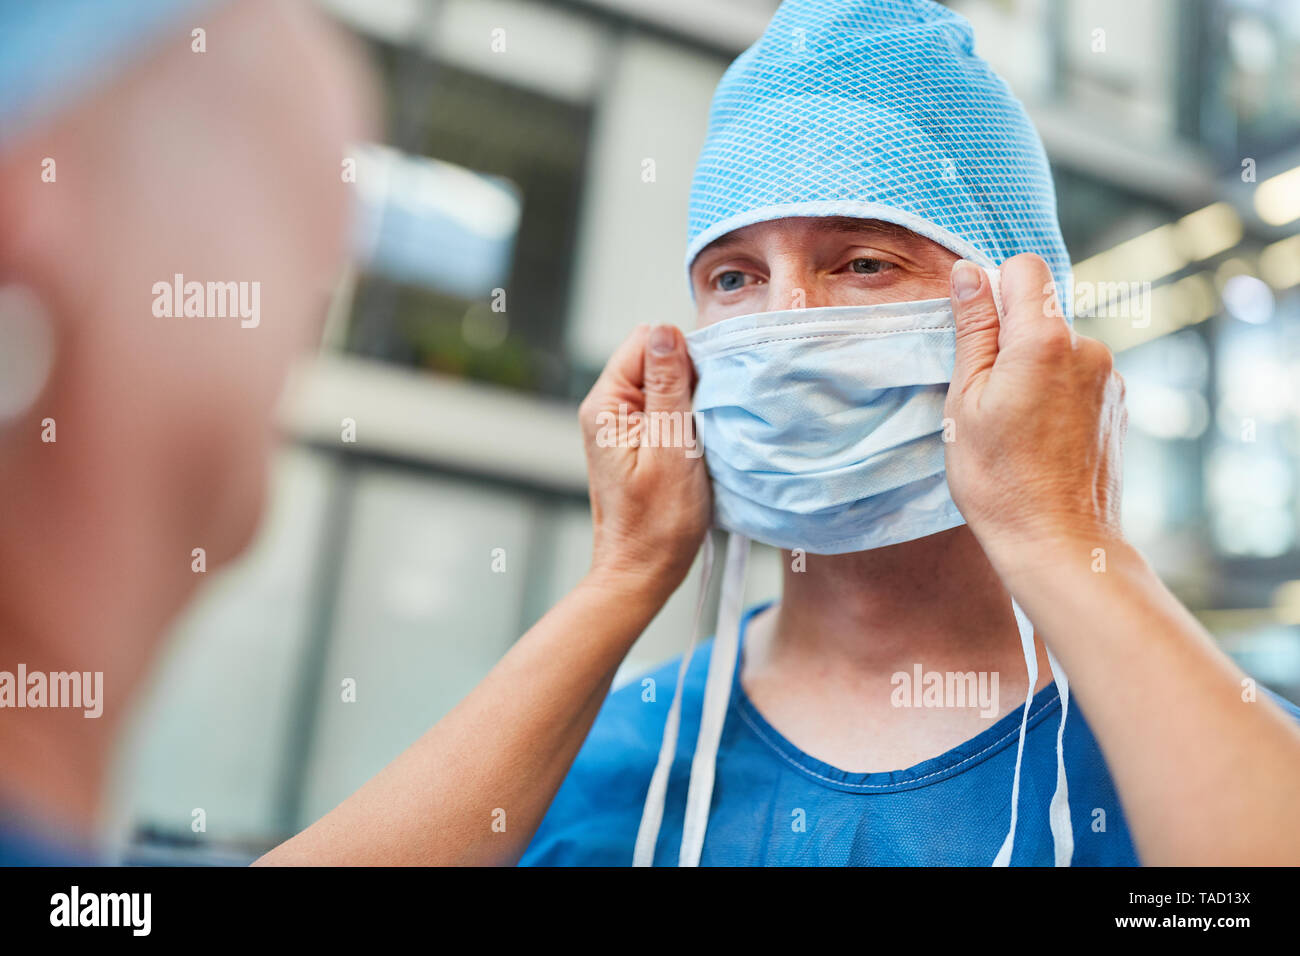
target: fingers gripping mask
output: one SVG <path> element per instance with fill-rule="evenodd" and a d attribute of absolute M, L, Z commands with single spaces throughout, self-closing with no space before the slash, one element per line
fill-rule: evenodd
<path fill-rule="evenodd" d="M 686 340 L 699 377 L 695 400 L 696 426 L 713 482 L 715 525 L 773 546 L 834 555 L 892 545 L 956 527 L 964 522 L 950 495 L 944 473 L 944 441 L 952 436 L 942 414 L 955 356 L 955 325 L 948 299 L 876 305 L 803 309 L 735 317 L 690 333 Z M 999 273 L 987 269 L 995 291 Z"/>

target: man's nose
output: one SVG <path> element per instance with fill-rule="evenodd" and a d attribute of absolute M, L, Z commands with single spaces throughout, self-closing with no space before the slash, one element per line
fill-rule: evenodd
<path fill-rule="evenodd" d="M 767 290 L 766 311 L 781 311 L 793 309 L 822 307 L 830 304 L 826 299 L 826 292 L 816 271 L 806 264 L 795 261 L 782 261 L 772 265 Z"/>

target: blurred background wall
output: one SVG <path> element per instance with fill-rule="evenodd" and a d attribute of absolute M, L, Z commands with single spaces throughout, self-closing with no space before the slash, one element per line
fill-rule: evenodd
<path fill-rule="evenodd" d="M 245 561 L 213 578 L 176 632 L 119 758 L 111 827 L 129 860 L 245 861 L 331 808 L 448 711 L 521 633 L 586 572 L 591 538 L 576 406 L 614 347 L 639 322 L 694 323 L 682 268 L 687 194 L 713 88 L 729 61 L 762 32 L 775 0 L 319 0 L 322 8 L 363 43 L 384 80 L 387 141 L 356 148 L 359 265 L 339 286 L 320 356 L 303 367 L 285 396 L 283 448 L 266 526 Z M 1109 289 L 1110 308 L 1079 309 L 1078 328 L 1109 343 L 1128 384 L 1131 421 L 1125 468 L 1125 528 L 1180 597 L 1251 674 L 1293 700 L 1300 697 L 1300 3 L 1283 0 L 951 0 L 974 24 L 978 48 L 1026 103 L 1053 160 L 1063 232 L 1076 266 L 1076 288 Z M 689 638 L 696 580 L 691 577 L 631 652 L 619 681 L 680 652 Z M 759 552 L 748 600 L 776 595 L 779 554 Z"/>

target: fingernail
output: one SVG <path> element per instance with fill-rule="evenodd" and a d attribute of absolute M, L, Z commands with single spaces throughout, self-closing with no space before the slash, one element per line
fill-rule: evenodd
<path fill-rule="evenodd" d="M 954 298 L 960 301 L 969 300 L 979 293 L 982 282 L 982 270 L 965 259 L 955 262 L 951 277 L 951 283 Z"/>
<path fill-rule="evenodd" d="M 666 325 L 658 325 L 653 328 L 649 342 L 649 347 L 651 352 L 658 355 L 664 355 L 671 354 L 675 347 L 675 338 L 670 327 Z"/>

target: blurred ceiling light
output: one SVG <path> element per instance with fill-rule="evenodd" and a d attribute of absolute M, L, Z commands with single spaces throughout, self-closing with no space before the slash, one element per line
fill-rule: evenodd
<path fill-rule="evenodd" d="M 1252 554 L 1258 557 L 1276 557 L 1287 552 L 1295 541 L 1295 520 L 1291 518 L 1291 498 L 1295 488 L 1295 480 L 1289 463 L 1275 455 L 1260 453 L 1256 446 L 1234 444 L 1218 446 L 1206 461 L 1206 485 L 1213 522 L 1214 536 L 1220 548 L 1232 554 Z"/>
<path fill-rule="evenodd" d="M 1223 261 L 1215 270 L 1215 283 L 1220 289 L 1231 278 L 1240 275 L 1256 275 L 1256 268 L 1249 260 L 1241 257 L 1233 257 Z"/>
<path fill-rule="evenodd" d="M 1293 486 L 1292 470 L 1288 462 L 1276 455 L 1255 450 L 1260 446 L 1232 444 L 1218 446 L 1207 459 L 1207 489 L 1217 510 L 1226 510 L 1234 506 L 1263 511 L 1285 510 L 1289 507 Z"/>
<path fill-rule="evenodd" d="M 1190 330 L 1184 329 L 1165 338 L 1156 357 L 1156 370 L 1152 378 L 1174 387 L 1190 389 L 1200 392 L 1207 388 L 1210 368 L 1210 351 L 1205 338 Z"/>
<path fill-rule="evenodd" d="M 1202 271 L 1153 290 L 1145 314 L 1149 318 L 1145 324 L 1135 322 L 1093 318 L 1076 319 L 1075 328 L 1082 333 L 1101 340 L 1115 352 L 1120 352 L 1173 333 L 1182 328 L 1202 322 L 1217 314 L 1220 303 L 1211 272 Z"/>
<path fill-rule="evenodd" d="M 1295 542 L 1294 524 L 1289 521 L 1287 509 L 1243 505 L 1236 507 L 1216 507 L 1213 516 L 1214 536 L 1219 547 L 1229 554 L 1267 558 L 1285 555 Z"/>
<path fill-rule="evenodd" d="M 1262 250 L 1259 257 L 1259 275 L 1276 290 L 1286 289 L 1300 283 L 1300 236 L 1292 236 L 1269 245 Z"/>
<path fill-rule="evenodd" d="M 1226 202 L 1217 202 L 1185 216 L 1177 222 L 1177 240 L 1180 248 L 1191 262 L 1207 259 L 1236 245 L 1241 239 L 1243 232 L 1242 222 L 1234 208 Z"/>
<path fill-rule="evenodd" d="M 1233 17 L 1228 26 L 1228 46 L 1235 64 L 1244 72 L 1256 74 L 1268 74 L 1273 68 L 1277 59 L 1277 46 L 1269 25 L 1259 18 L 1247 15 Z"/>
<path fill-rule="evenodd" d="M 1275 347 L 1270 339 L 1251 335 L 1248 331 L 1244 341 L 1236 336 L 1224 336 L 1217 356 L 1218 368 L 1218 386 L 1221 397 L 1218 415 L 1221 429 L 1227 437 L 1240 436 L 1243 424 L 1261 422 L 1271 424 L 1281 422 L 1292 412 L 1294 391 L 1289 366 L 1275 357 Z M 1239 338 L 1234 345 L 1230 339 Z"/>
<path fill-rule="evenodd" d="M 1074 266 L 1076 280 L 1085 282 L 1134 281 L 1152 281 L 1179 270 L 1188 265 L 1188 260 L 1178 247 L 1176 230 L 1173 224 L 1166 224 L 1123 242 Z"/>
<path fill-rule="evenodd" d="M 1300 165 L 1290 170 L 1259 183 L 1254 192 L 1254 206 L 1258 215 L 1266 224 L 1278 226 L 1284 225 L 1300 217 Z"/>
<path fill-rule="evenodd" d="M 1166 224 L 1118 244 L 1073 266 L 1077 281 L 1097 283 L 1121 280 L 1131 282 L 1154 281 L 1181 270 L 1191 263 L 1210 258 L 1238 244 L 1243 236 L 1243 226 L 1240 216 L 1229 203 L 1220 201 L 1193 212 L 1172 223 Z"/>
<path fill-rule="evenodd" d="M 1213 317 L 1219 310 L 1219 299 L 1213 284 L 1211 274 L 1207 272 L 1198 272 L 1184 278 L 1173 284 L 1172 288 L 1179 299 L 1182 307 L 1178 317 L 1180 326 L 1195 324 Z"/>
<path fill-rule="evenodd" d="M 1275 301 L 1272 290 L 1265 282 L 1253 276 L 1243 274 L 1234 276 L 1224 283 L 1221 294 L 1225 308 L 1233 317 L 1251 324 L 1265 324 L 1274 315 Z"/>
<path fill-rule="evenodd" d="M 1148 382 L 1130 381 L 1126 401 L 1132 426 L 1156 438 L 1166 440 L 1199 438 L 1209 426 L 1209 408 L 1205 399 L 1199 392 Z"/>

